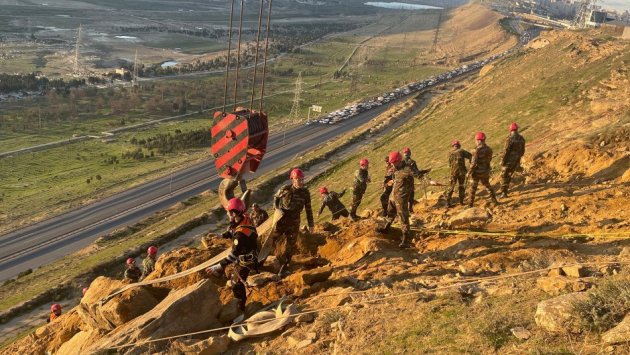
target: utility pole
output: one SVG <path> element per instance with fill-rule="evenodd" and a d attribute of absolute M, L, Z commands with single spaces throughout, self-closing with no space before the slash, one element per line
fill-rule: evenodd
<path fill-rule="evenodd" d="M 443 11 L 440 11 L 439 14 L 438 21 L 435 34 L 433 43 L 431 51 L 433 53 L 437 52 L 436 51 L 439 37 L 439 33 L 442 20 Z"/>
<path fill-rule="evenodd" d="M 137 85 L 138 69 L 138 52 L 136 48 L 133 68 L 133 76 L 132 87 L 134 87 L 134 89 Z"/>
<path fill-rule="evenodd" d="M 80 23 L 80 25 L 77 32 L 77 36 L 75 48 L 75 57 L 74 70 L 74 74 L 78 76 L 79 74 L 79 52 L 81 37 L 82 26 Z"/>

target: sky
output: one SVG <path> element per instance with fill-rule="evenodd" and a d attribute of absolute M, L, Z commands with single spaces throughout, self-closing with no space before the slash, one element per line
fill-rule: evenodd
<path fill-rule="evenodd" d="M 596 4 L 601 6 L 606 9 L 611 8 L 617 10 L 629 10 L 630 12 L 630 0 L 601 0 Z"/>

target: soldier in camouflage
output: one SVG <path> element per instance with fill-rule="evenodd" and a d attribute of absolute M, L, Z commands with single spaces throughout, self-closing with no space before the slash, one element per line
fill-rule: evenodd
<path fill-rule="evenodd" d="M 421 179 L 426 173 L 430 172 L 430 169 L 424 170 L 419 170 L 415 161 L 411 157 L 411 149 L 407 147 L 403 149 L 403 155 L 404 159 L 403 160 L 406 166 L 409 166 L 415 177 L 416 176 L 420 176 Z M 410 185 L 410 190 L 409 205 L 408 210 L 409 208 L 410 213 L 413 212 L 413 207 L 416 202 L 415 197 L 415 191 L 414 180 L 412 179 L 409 181 Z"/>
<path fill-rule="evenodd" d="M 463 205 L 465 197 L 465 181 L 467 172 L 465 160 L 472 160 L 472 154 L 469 152 L 461 148 L 460 142 L 457 140 L 453 140 L 451 144 L 453 149 L 449 154 L 448 158 L 450 173 L 449 187 L 447 191 L 446 201 L 449 207 L 453 207 L 451 200 L 456 185 L 458 185 L 459 199 L 460 204 Z"/>
<path fill-rule="evenodd" d="M 150 273 L 154 271 L 155 267 L 155 261 L 156 263 L 158 249 L 154 246 L 150 246 L 147 250 L 147 258 L 144 259 L 142 265 L 143 263 L 143 272 L 141 278 L 142 279 L 143 279 L 149 275 Z"/>
<path fill-rule="evenodd" d="M 485 144 L 486 137 L 483 132 L 478 132 L 475 137 L 477 144 L 475 151 L 473 152 L 470 169 L 467 175 L 468 177 L 472 177 L 472 182 L 469 197 L 469 207 L 472 207 L 474 203 L 476 191 L 480 181 L 488 190 L 492 200 L 496 204 L 498 204 L 495 193 L 489 181 L 491 170 L 491 162 L 493 153 L 491 148 Z"/>
<path fill-rule="evenodd" d="M 135 259 L 133 258 L 128 258 L 126 261 L 126 269 L 124 273 L 124 278 L 125 280 L 129 280 L 134 283 L 138 282 L 140 279 L 142 275 L 142 271 L 135 264 Z"/>
<path fill-rule="evenodd" d="M 341 217 L 348 217 L 349 213 L 346 208 L 340 200 L 341 197 L 345 194 L 346 190 L 345 188 L 340 194 L 334 191 L 329 191 L 326 187 L 322 187 L 319 189 L 322 198 L 322 202 L 318 213 L 318 217 L 320 216 L 326 206 L 331 212 L 333 221 Z"/>
<path fill-rule="evenodd" d="M 507 138 L 505 143 L 504 152 L 501 162 L 502 169 L 501 178 L 501 197 L 507 197 L 509 184 L 514 171 L 520 168 L 520 161 L 525 151 L 525 141 L 522 135 L 518 134 L 518 126 L 515 122 L 510 125 L 510 134 Z"/>
<path fill-rule="evenodd" d="M 253 203 L 252 206 L 252 211 L 250 214 L 250 218 L 254 226 L 257 227 L 261 225 L 269 218 L 268 214 L 265 210 L 261 209 L 259 205 L 257 203 Z"/>
<path fill-rule="evenodd" d="M 284 255 L 280 256 L 279 258 L 283 265 L 281 273 L 287 272 L 295 249 L 300 226 L 301 211 L 305 209 L 309 231 L 313 233 L 314 222 L 311 204 L 311 199 L 309 191 L 304 186 L 304 173 L 299 169 L 292 169 L 290 176 L 292 183 L 280 188 L 274 196 L 274 208 L 282 210 L 283 216 L 278 221 L 274 230 L 274 240 L 278 240 L 280 236 L 286 237 L 286 247 Z"/>
<path fill-rule="evenodd" d="M 409 215 L 409 199 L 411 195 L 411 190 L 413 185 L 414 177 L 421 178 L 421 174 L 413 171 L 411 167 L 404 162 L 402 156 L 398 151 L 390 152 L 389 161 L 395 168 L 392 190 L 388 204 L 388 211 L 385 226 L 377 230 L 386 234 L 397 215 L 402 225 L 402 240 L 398 247 L 405 248 L 409 247 L 409 242 L 411 238 L 410 232 Z"/>
<path fill-rule="evenodd" d="M 395 170 L 393 165 L 389 163 L 389 158 L 388 156 L 385 157 L 386 169 L 383 184 L 383 191 L 380 197 L 380 200 L 383 212 L 381 216 L 386 217 L 387 213 L 389 198 L 392 191 L 394 172 Z"/>
<path fill-rule="evenodd" d="M 353 191 L 353 197 L 351 206 L 350 217 L 354 220 L 360 219 L 356 214 L 357 209 L 361 202 L 363 196 L 367 188 L 367 184 L 371 181 L 368 172 L 369 163 L 367 159 L 360 159 L 360 168 L 356 171 L 354 180 Z"/>

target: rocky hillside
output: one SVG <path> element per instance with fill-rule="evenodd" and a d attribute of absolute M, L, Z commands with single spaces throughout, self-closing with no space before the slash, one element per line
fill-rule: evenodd
<path fill-rule="evenodd" d="M 55 321 L 3 350 L 2 354 L 90 353 L 108 349 L 128 353 L 302 353 L 599 353 L 630 353 L 630 127 L 630 51 L 628 43 L 588 33 L 550 32 L 520 53 L 482 71 L 474 81 L 430 107 L 402 130 L 363 154 L 378 163 L 388 151 L 409 145 L 421 167 L 434 166 L 433 178 L 440 181 L 450 139 L 458 138 L 471 149 L 473 132 L 485 130 L 492 146 L 498 154 L 510 121 L 517 120 L 528 143 L 523 173 L 516 176 L 511 195 L 497 206 L 487 205 L 482 191 L 475 208 L 446 208 L 440 191 L 431 191 L 420 200 L 413 217 L 415 237 L 412 249 L 400 250 L 397 246 L 400 233 L 396 228 L 388 234 L 376 233 L 379 185 L 370 185 L 360 222 L 343 219 L 333 224 L 320 220 L 313 235 L 300 235 L 295 273 L 283 279 L 277 277 L 278 264 L 272 260 L 252 279 L 247 317 L 282 299 L 297 306 L 288 323 L 270 334 L 237 342 L 229 339 L 225 328 L 240 314 L 225 281 L 194 275 L 174 281 L 131 289 L 103 304 L 100 300 L 123 283 L 103 277 L 94 280 L 79 305 Z M 204 248 L 182 248 L 160 256 L 156 270 L 149 278 L 154 279 L 196 266 L 229 246 L 218 238 L 205 238 Z M 312 184 L 311 191 L 324 184 L 337 191 L 356 167 L 354 158 Z M 381 167 L 373 163 L 372 175 L 379 176 Z M 191 332 L 192 336 L 170 338 Z"/>

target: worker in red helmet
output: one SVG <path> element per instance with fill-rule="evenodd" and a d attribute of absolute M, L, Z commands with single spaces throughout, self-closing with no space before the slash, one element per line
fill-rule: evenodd
<path fill-rule="evenodd" d="M 283 238 L 286 239 L 285 250 L 283 255 L 278 256 L 282 264 L 280 274 L 285 275 L 289 273 L 290 262 L 292 258 L 299 233 L 301 216 L 302 211 L 305 210 L 307 219 L 309 233 L 313 233 L 314 222 L 311 204 L 311 198 L 308 190 L 304 185 L 304 175 L 302 171 L 296 168 L 291 171 L 290 175 L 291 183 L 281 187 L 274 196 L 274 208 L 280 211 L 282 216 L 277 222 L 275 227 L 273 237 L 274 243 L 281 242 Z"/>
<path fill-rule="evenodd" d="M 142 266 L 143 264 L 143 273 L 141 278 L 143 279 L 149 275 L 150 273 L 154 271 L 157 257 L 158 249 L 156 246 L 150 246 L 147 250 L 147 256 L 143 261 Z"/>
<path fill-rule="evenodd" d="M 229 228 L 227 232 L 223 233 L 224 238 L 231 239 L 232 243 L 231 253 L 224 259 L 217 264 L 206 269 L 206 272 L 215 276 L 220 276 L 224 275 L 223 269 L 230 264 L 235 264 L 231 276 L 231 286 L 234 297 L 238 300 L 238 307 L 244 312 L 247 299 L 246 280 L 251 271 L 258 271 L 258 248 L 257 243 L 258 237 L 256 229 L 246 213 L 246 206 L 244 202 L 238 198 L 233 198 L 228 201 L 227 211 L 229 218 Z"/>
<path fill-rule="evenodd" d="M 465 180 L 467 173 L 466 160 L 470 161 L 473 158 L 471 153 L 461 148 L 461 143 L 457 140 L 453 140 L 451 143 L 452 149 L 448 156 L 450 181 L 449 179 L 449 187 L 446 195 L 446 199 L 448 207 L 452 207 L 454 206 L 451 201 L 455 186 L 458 185 L 459 197 L 459 201 L 461 205 L 464 205 L 465 193 Z"/>
<path fill-rule="evenodd" d="M 402 238 L 399 248 L 406 248 L 410 246 L 411 236 L 409 221 L 409 199 L 411 195 L 411 191 L 415 177 L 421 177 L 418 173 L 413 171 L 411 167 L 405 163 L 402 155 L 398 151 L 390 152 L 389 161 L 395 169 L 393 181 L 392 190 L 388 204 L 386 223 L 384 227 L 380 227 L 376 230 L 386 234 L 397 215 L 402 225 Z"/>
<path fill-rule="evenodd" d="M 416 161 L 411 158 L 411 149 L 407 147 L 403 149 L 403 160 L 406 165 L 410 167 L 415 176 L 421 178 L 429 172 L 431 171 L 431 169 L 421 170 L 418 167 Z M 411 193 L 409 199 L 409 209 L 410 213 L 413 212 L 413 207 L 416 202 L 415 199 L 415 190 L 414 181 L 413 179 L 408 182 L 412 184 L 409 187 Z"/>
<path fill-rule="evenodd" d="M 56 303 L 56 304 L 51 305 L 51 312 L 48 320 L 46 321 L 49 323 L 53 322 L 55 320 L 61 316 L 62 312 L 62 308 L 60 304 Z"/>
<path fill-rule="evenodd" d="M 326 206 L 331 212 L 333 221 L 341 217 L 349 217 L 349 212 L 340 200 L 341 197 L 345 194 L 346 190 L 345 188 L 340 194 L 334 191 L 329 191 L 327 187 L 321 187 L 319 191 L 322 199 L 322 202 L 318 213 L 318 217 L 320 216 Z"/>
<path fill-rule="evenodd" d="M 368 173 L 369 163 L 368 159 L 364 158 L 359 161 L 359 169 L 355 172 L 353 186 L 353 196 L 351 206 L 350 217 L 354 220 L 358 220 L 359 218 L 356 213 L 359 206 L 365 193 L 367 188 L 367 184 L 371 181 Z"/>
<path fill-rule="evenodd" d="M 525 150 L 525 139 L 518 132 L 518 124 L 514 122 L 509 126 L 510 133 L 506 139 L 501 162 L 502 169 L 501 178 L 501 197 L 506 198 L 508 195 L 508 189 L 513 173 L 520 168 L 520 162 Z"/>
<path fill-rule="evenodd" d="M 142 275 L 142 271 L 135 264 L 135 259 L 130 257 L 126 261 L 126 269 L 124 273 L 124 278 L 125 280 L 129 280 L 134 283 L 138 282 L 140 279 Z"/>
<path fill-rule="evenodd" d="M 498 204 L 495 193 L 489 181 L 491 170 L 491 163 L 493 152 L 491 148 L 485 143 L 486 135 L 482 132 L 478 132 L 475 136 L 477 146 L 472 154 L 471 164 L 470 169 L 467 174 L 468 177 L 472 177 L 472 182 L 469 194 L 469 207 L 472 207 L 474 203 L 476 191 L 480 181 L 488 190 L 492 201 L 496 204 Z"/>
<path fill-rule="evenodd" d="M 385 156 L 385 174 L 382 189 L 383 187 L 383 191 L 380 196 L 380 200 L 382 209 L 382 216 L 387 218 L 387 211 L 390 197 L 392 190 L 394 174 L 395 170 L 393 164 L 389 163 L 389 156 Z"/>
<path fill-rule="evenodd" d="M 252 222 L 255 227 L 258 227 L 264 223 L 269 217 L 268 213 L 263 209 L 262 209 L 258 203 L 253 203 L 252 206 L 252 210 L 249 215 Z"/>

